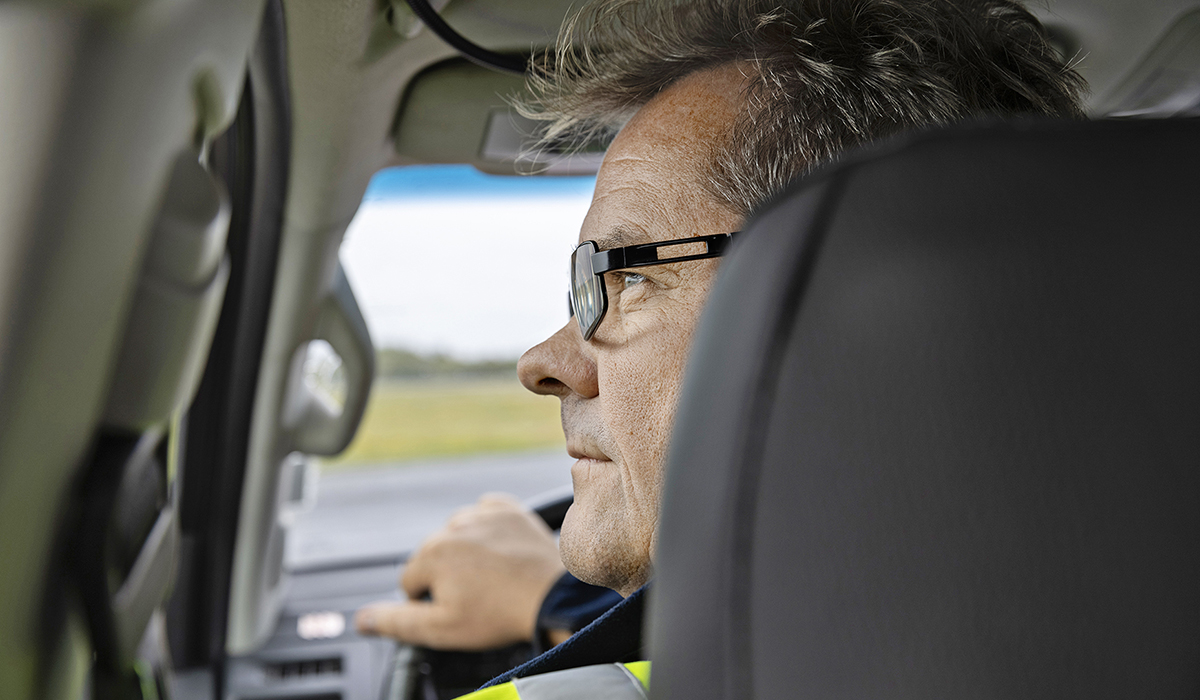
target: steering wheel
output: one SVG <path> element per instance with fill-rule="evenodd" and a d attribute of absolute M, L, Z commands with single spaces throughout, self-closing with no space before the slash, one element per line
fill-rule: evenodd
<path fill-rule="evenodd" d="M 432 650 L 424 647 L 410 647 L 407 658 L 400 657 L 407 667 L 405 686 L 388 695 L 396 700 L 449 700 L 471 692 L 489 680 L 533 658 L 533 646 L 524 642 L 496 649 L 474 652 Z M 527 503 L 531 509 L 556 533 L 561 527 L 566 513 L 573 502 L 572 490 L 568 487 L 539 495 Z"/>

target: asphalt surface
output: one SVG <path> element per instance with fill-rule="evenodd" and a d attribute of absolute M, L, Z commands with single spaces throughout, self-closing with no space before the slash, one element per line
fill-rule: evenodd
<path fill-rule="evenodd" d="M 561 450 L 375 465 L 321 474 L 314 508 L 299 515 L 287 538 L 286 567 L 295 571 L 349 562 L 403 557 L 434 531 L 457 509 L 474 501 L 487 492 L 504 491 L 524 501 L 535 501 L 539 495 L 569 487 L 571 459 Z"/>

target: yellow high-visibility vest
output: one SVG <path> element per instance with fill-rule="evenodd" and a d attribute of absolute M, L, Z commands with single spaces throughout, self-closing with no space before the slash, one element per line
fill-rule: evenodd
<path fill-rule="evenodd" d="M 532 676 L 476 691 L 460 698 L 459 700 L 646 700 L 649 683 L 650 661 L 640 661 L 624 664 L 606 664 L 570 669 Z"/>

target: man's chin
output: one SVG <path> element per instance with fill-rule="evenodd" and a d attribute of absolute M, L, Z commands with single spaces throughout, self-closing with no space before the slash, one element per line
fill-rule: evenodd
<path fill-rule="evenodd" d="M 632 555 L 626 542 L 621 536 L 622 516 L 615 512 L 601 512 L 578 499 L 567 511 L 561 530 L 559 546 L 563 564 L 572 575 L 584 582 L 613 589 L 625 597 L 648 579 L 649 565 L 638 556 Z"/>
<path fill-rule="evenodd" d="M 569 572 L 581 581 L 595 585 L 610 587 L 611 570 L 606 571 L 609 567 L 598 565 L 597 561 L 603 559 L 603 553 L 597 550 L 599 543 L 595 537 L 594 523 L 588 522 L 587 508 L 577 499 L 567 510 L 560 532 L 559 548 L 563 563 Z"/>

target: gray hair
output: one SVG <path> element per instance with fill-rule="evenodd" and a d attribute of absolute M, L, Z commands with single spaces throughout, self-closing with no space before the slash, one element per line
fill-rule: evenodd
<path fill-rule="evenodd" d="M 706 185 L 714 197 L 737 213 L 748 214 L 797 176 L 833 159 L 848 147 L 908 129 L 991 115 L 1035 115 L 1080 118 L 1084 80 L 1059 57 L 1038 20 L 1016 2 L 1005 0 L 600 0 L 591 2 L 565 22 L 555 48 L 536 58 L 527 83 L 532 96 L 517 105 L 524 116 L 546 123 L 541 145 L 562 148 L 610 138 L 637 110 L 668 85 L 693 72 L 741 61 L 747 68 L 746 110 L 711 153 Z"/>

